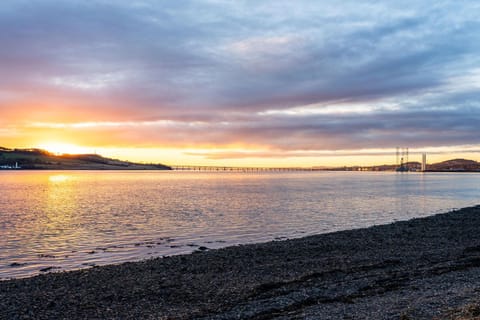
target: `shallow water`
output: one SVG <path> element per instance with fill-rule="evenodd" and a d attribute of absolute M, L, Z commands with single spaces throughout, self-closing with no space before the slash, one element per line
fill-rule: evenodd
<path fill-rule="evenodd" d="M 203 247 L 214 248 L 243 243 L 261 242 L 362 227 L 435 214 L 457 208 L 479 204 L 480 195 L 480 174 L 448 173 L 299 172 L 265 173 L 135 171 L 0 171 L 0 279 L 29 276 L 48 271 L 61 271 L 182 253 L 188 253 Z"/>

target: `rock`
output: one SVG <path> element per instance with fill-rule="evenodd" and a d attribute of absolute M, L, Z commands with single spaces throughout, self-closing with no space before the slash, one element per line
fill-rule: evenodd
<path fill-rule="evenodd" d="M 11 267 L 19 267 L 27 265 L 27 263 L 20 263 L 14 262 L 8 265 Z"/>

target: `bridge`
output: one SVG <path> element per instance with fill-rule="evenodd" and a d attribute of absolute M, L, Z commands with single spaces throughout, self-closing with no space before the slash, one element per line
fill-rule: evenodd
<path fill-rule="evenodd" d="M 313 168 L 291 167 L 256 167 L 241 167 L 219 166 L 209 166 L 187 165 L 173 165 L 169 166 L 174 170 L 181 171 L 205 171 L 214 172 L 218 171 L 231 172 L 282 172 L 305 171 L 317 171 L 320 169 Z"/>

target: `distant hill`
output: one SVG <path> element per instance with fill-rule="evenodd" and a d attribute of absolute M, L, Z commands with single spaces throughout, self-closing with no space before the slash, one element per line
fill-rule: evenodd
<path fill-rule="evenodd" d="M 462 159 L 452 159 L 454 160 L 449 160 L 438 163 L 427 165 L 427 170 L 430 171 L 480 171 L 480 163 L 476 161 L 472 160 Z"/>
<path fill-rule="evenodd" d="M 472 160 L 460 159 L 452 159 L 454 160 L 449 160 L 438 163 L 431 164 L 427 164 L 426 171 L 437 172 L 480 172 L 480 162 Z M 398 165 L 386 164 L 385 165 L 371 166 L 360 166 L 344 167 L 330 168 L 325 170 L 344 171 L 395 171 Z M 412 171 L 421 171 L 421 164 L 418 162 L 409 162 L 404 164 L 407 167 Z"/>
<path fill-rule="evenodd" d="M 106 158 L 96 154 L 64 155 L 56 155 L 44 150 L 38 149 L 11 149 L 0 147 L 0 166 L 15 166 L 16 162 L 22 169 L 40 169 L 63 170 L 171 170 L 171 167 L 161 164 L 143 164 Z"/>

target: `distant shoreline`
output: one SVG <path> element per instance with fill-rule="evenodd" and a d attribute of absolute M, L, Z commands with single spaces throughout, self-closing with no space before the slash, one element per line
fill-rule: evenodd
<path fill-rule="evenodd" d="M 316 171 L 320 171 L 341 172 L 386 172 L 403 174 L 414 173 L 480 173 L 480 170 L 431 170 L 419 171 L 401 172 L 397 172 L 394 170 L 350 170 L 330 169 L 321 169 Z"/>
<path fill-rule="evenodd" d="M 0 169 L 0 171 L 56 171 L 174 171 L 171 169 L 149 168 L 76 168 L 64 167 L 66 168 L 59 167 L 55 167 L 53 168 L 29 168 L 7 169 Z"/>
<path fill-rule="evenodd" d="M 280 168 L 272 167 L 266 168 L 254 167 L 207 166 L 203 165 L 183 166 L 170 166 L 159 163 L 138 163 L 108 158 L 102 156 L 97 154 L 71 154 L 57 155 L 41 149 L 11 149 L 0 147 L 0 171 L 2 166 L 9 166 L 8 170 L 28 169 L 67 170 L 174 170 L 174 167 L 181 168 L 185 167 L 208 168 L 212 168 L 211 171 L 242 171 L 248 172 L 257 170 L 262 171 L 353 171 L 391 172 L 400 168 L 404 171 L 421 172 L 480 172 L 480 162 L 464 159 L 453 159 L 437 163 L 425 164 L 424 168 L 420 162 L 409 162 L 398 164 L 389 164 L 364 166 L 360 165 L 352 166 L 330 167 L 324 166 L 320 167 L 316 166 L 310 167 L 288 167 Z M 18 164 L 21 168 L 12 168 Z M 210 171 L 209 169 L 202 170 L 197 171 Z"/>
<path fill-rule="evenodd" d="M 338 319 L 348 315 L 355 319 L 446 319 L 448 315 L 479 307 L 477 299 L 480 283 L 480 205 L 433 216 L 362 229 L 343 231 L 290 240 L 237 246 L 185 255 L 106 266 L 85 270 L 47 274 L 28 278 L 0 282 L 0 314 L 7 318 L 59 318 L 68 317 L 73 319 L 100 318 L 238 319 L 292 319 L 305 318 Z"/>
<path fill-rule="evenodd" d="M 0 172 L 5 171 L 46 171 L 50 170 L 53 171 L 57 170 L 62 171 L 168 171 L 191 172 L 242 172 L 246 173 L 269 172 L 323 172 L 359 172 L 396 173 L 401 174 L 416 173 L 471 173 L 480 174 L 480 171 L 452 170 L 444 171 L 438 170 L 429 170 L 421 172 L 410 172 L 380 171 L 366 171 L 346 170 L 324 169 L 309 170 L 285 171 L 266 170 L 258 171 L 245 171 L 237 170 L 233 171 L 227 170 L 181 170 L 169 168 L 153 168 L 149 166 L 144 167 L 138 166 L 140 167 L 113 167 L 99 168 L 95 167 L 89 168 L 90 167 L 77 168 L 73 167 L 31 168 L 22 168 L 10 169 L 0 168 Z"/>
<path fill-rule="evenodd" d="M 2 170 L 172 170 L 172 167 L 162 164 L 156 164 L 152 163 L 148 164 L 125 161 L 103 157 L 97 154 L 61 155 L 56 155 L 44 150 L 36 149 L 12 149 L 0 148 L 0 167 L 3 166 Z"/>

